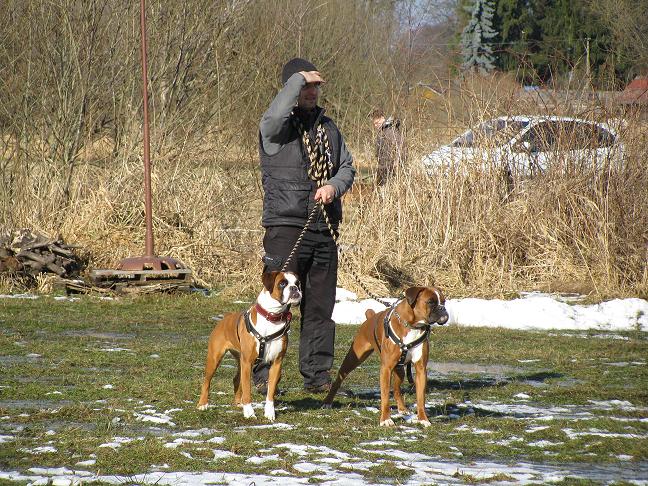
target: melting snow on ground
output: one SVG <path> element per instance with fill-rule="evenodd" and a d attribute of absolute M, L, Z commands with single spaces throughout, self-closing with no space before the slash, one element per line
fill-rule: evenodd
<path fill-rule="evenodd" d="M 537 293 L 528 293 L 522 298 L 510 300 L 469 298 L 461 299 L 448 299 L 445 304 L 449 314 L 448 324 L 467 326 L 501 327 L 519 329 L 567 329 L 584 330 L 589 329 L 612 330 L 648 330 L 648 301 L 640 298 L 617 299 L 590 305 L 574 305 L 564 302 L 560 296 Z M 365 319 L 365 311 L 370 308 L 377 312 L 386 309 L 384 305 L 373 299 L 358 300 L 355 294 L 338 287 L 333 319 L 337 324 L 361 324 Z M 384 299 L 390 303 L 396 299 Z"/>

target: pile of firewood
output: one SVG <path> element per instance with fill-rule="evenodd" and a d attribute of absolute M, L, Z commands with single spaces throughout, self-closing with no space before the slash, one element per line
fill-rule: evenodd
<path fill-rule="evenodd" d="M 41 273 L 52 273 L 64 278 L 78 275 L 83 266 L 83 260 L 74 253 L 75 246 L 66 245 L 60 238 L 54 239 L 27 229 L 17 231 L 0 233 L 0 273 L 5 273 L 28 275 L 34 276 Z"/>

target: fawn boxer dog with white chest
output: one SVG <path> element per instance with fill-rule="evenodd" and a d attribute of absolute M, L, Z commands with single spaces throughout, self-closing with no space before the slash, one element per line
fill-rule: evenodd
<path fill-rule="evenodd" d="M 291 305 L 298 304 L 301 299 L 300 283 L 295 273 L 275 271 L 262 274 L 264 288 L 259 295 L 255 305 L 245 312 L 227 314 L 214 328 L 209 338 L 204 379 L 197 408 L 201 410 L 207 409 L 210 382 L 224 355 L 228 350 L 238 362 L 238 370 L 234 380 L 234 402 L 242 407 L 245 418 L 256 418 L 251 402 L 251 372 L 255 362 L 260 361 L 271 363 L 268 379 L 268 383 L 264 415 L 270 422 L 275 420 L 274 397 L 281 374 L 281 365 L 288 346 L 287 334 L 292 316 L 289 310 Z"/>
<path fill-rule="evenodd" d="M 396 302 L 389 308 L 378 313 L 371 310 L 366 311 L 366 321 L 361 325 L 354 338 L 351 347 L 341 365 L 336 378 L 324 402 L 324 408 L 330 408 L 334 398 L 342 382 L 346 376 L 369 357 L 374 351 L 378 352 L 380 359 L 380 379 L 381 401 L 380 426 L 394 426 L 389 411 L 390 380 L 393 373 L 393 393 L 399 412 L 404 414 L 407 410 L 400 389 L 405 374 L 404 367 L 405 363 L 412 363 L 416 372 L 415 384 L 417 407 L 417 422 L 427 427 L 430 423 L 425 411 L 425 389 L 427 381 L 426 371 L 429 352 L 428 338 L 430 326 L 436 323 L 442 325 L 448 321 L 448 314 L 445 308 L 445 298 L 442 292 L 434 287 L 410 287 L 405 292 L 405 298 Z"/>

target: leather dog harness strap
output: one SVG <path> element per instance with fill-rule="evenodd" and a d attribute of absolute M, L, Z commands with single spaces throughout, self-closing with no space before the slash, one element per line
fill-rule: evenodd
<path fill-rule="evenodd" d="M 255 328 L 251 321 L 250 316 L 251 309 L 248 309 L 244 314 L 244 319 L 247 331 L 255 337 L 259 342 L 259 352 L 254 364 L 255 366 L 264 361 L 266 345 L 269 342 L 282 337 L 289 331 L 292 315 L 289 311 L 288 311 L 280 315 L 286 315 L 286 324 L 281 329 L 274 333 L 267 336 L 261 335 Z M 258 305 L 257 310 L 258 312 Z"/>
<path fill-rule="evenodd" d="M 430 331 L 430 325 L 424 325 L 420 327 L 415 327 L 405 321 L 403 321 L 396 311 L 396 306 L 402 301 L 396 301 L 385 315 L 383 323 L 384 329 L 384 335 L 389 337 L 401 350 L 401 355 L 396 366 L 399 367 L 404 367 L 408 351 L 413 348 L 421 344 L 428 339 Z M 390 321 L 393 314 L 395 314 L 401 322 L 409 328 L 419 330 L 424 329 L 424 333 L 417 339 L 410 343 L 405 344 L 393 330 L 390 324 Z M 374 335 L 377 343 L 378 343 L 375 326 L 374 329 Z"/>

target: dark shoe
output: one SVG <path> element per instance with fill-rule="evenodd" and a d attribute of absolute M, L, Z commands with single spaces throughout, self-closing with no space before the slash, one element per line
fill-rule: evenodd
<path fill-rule="evenodd" d="M 306 392 L 315 394 L 319 394 L 328 393 L 331 389 L 331 382 L 326 382 L 322 384 L 315 386 L 305 386 L 304 388 Z"/>

